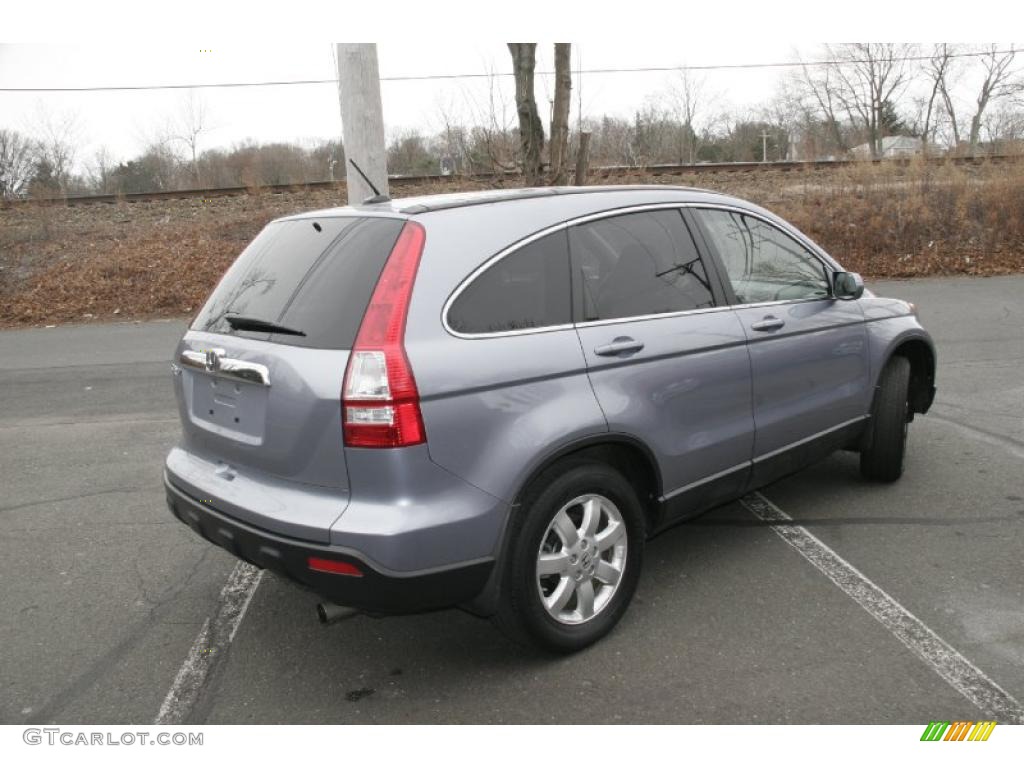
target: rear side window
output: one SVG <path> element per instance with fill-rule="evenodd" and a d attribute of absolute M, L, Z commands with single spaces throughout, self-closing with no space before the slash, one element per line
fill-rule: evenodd
<path fill-rule="evenodd" d="M 502 258 L 469 283 L 454 301 L 448 313 L 448 324 L 456 332 L 471 334 L 504 332 L 571 324 L 571 301 L 568 247 L 565 230 L 535 240 Z"/>
<path fill-rule="evenodd" d="M 582 321 L 606 320 L 686 311 L 714 306 L 714 300 L 709 280 L 689 231 L 679 211 L 674 209 L 648 211 L 606 218 L 572 227 L 570 238 L 574 280 L 582 308 Z"/>
<path fill-rule="evenodd" d="M 318 218 L 270 223 L 247 247 L 225 274 L 192 325 L 192 329 L 276 341 L 292 345 L 318 348 L 351 349 L 361 321 L 383 267 L 404 223 L 399 219 L 355 217 Z M 274 334 L 232 329 L 224 318 L 229 313 L 265 320 L 305 332 L 305 336 Z"/>

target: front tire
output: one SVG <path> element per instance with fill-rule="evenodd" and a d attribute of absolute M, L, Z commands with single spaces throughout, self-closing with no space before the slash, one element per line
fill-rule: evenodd
<path fill-rule="evenodd" d="M 908 394 L 911 368 L 908 359 L 897 355 L 889 360 L 882 372 L 872 413 L 871 434 L 871 444 L 860 452 L 860 468 L 862 476 L 868 480 L 880 482 L 893 482 L 899 479 L 903 472 L 904 460 L 909 418 Z"/>
<path fill-rule="evenodd" d="M 583 649 L 608 633 L 624 614 L 634 594 L 640 574 L 645 533 L 643 509 L 631 484 L 617 470 L 598 462 L 579 460 L 561 463 L 542 475 L 524 495 L 521 511 L 513 521 L 512 537 L 504 566 L 503 590 L 495 622 L 512 639 L 529 642 L 552 651 L 567 653 Z"/>

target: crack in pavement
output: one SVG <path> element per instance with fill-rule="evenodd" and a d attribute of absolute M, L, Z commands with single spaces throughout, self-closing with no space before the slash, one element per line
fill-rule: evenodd
<path fill-rule="evenodd" d="M 54 721 L 56 716 L 91 688 L 105 675 L 119 664 L 124 654 L 143 639 L 155 628 L 163 623 L 162 614 L 170 612 L 170 603 L 189 586 L 207 560 L 213 549 L 205 546 L 201 555 L 178 582 L 169 587 L 166 594 L 152 604 L 145 618 L 137 622 L 124 637 L 100 656 L 85 670 L 59 691 L 55 693 L 25 721 L 26 724 L 39 725 Z"/>
<path fill-rule="evenodd" d="M 47 504 L 53 504 L 120 493 L 131 493 L 152 490 L 152 486 L 148 486 L 109 489 L 101 491 L 90 492 L 63 497 L 33 501 L 4 507 L 0 507 L 0 513 L 20 510 Z"/>
<path fill-rule="evenodd" d="M 100 522 L 90 521 L 88 526 L 92 529 L 103 528 L 159 527 L 164 526 L 173 527 L 181 525 L 180 521 L 176 520 L 130 521 L 116 521 Z M 52 531 L 67 531 L 67 525 L 58 526 L 44 526 L 32 528 L 4 528 L 4 538 L 12 538 L 10 534 L 35 534 Z"/>
<path fill-rule="evenodd" d="M 1005 449 L 1019 457 L 1024 458 L 1024 441 L 1013 438 L 978 427 L 974 425 L 965 423 L 956 419 L 930 411 L 926 417 L 941 423 L 947 424 L 970 434 L 980 440 Z"/>
<path fill-rule="evenodd" d="M 77 419 L 65 421 L 54 421 L 48 420 L 43 417 L 28 422 L 0 423 L 0 430 L 31 429 L 40 429 L 64 426 L 89 426 L 113 424 L 144 424 L 181 423 L 178 416 L 172 417 L 148 418 L 125 418 L 117 417 L 107 418 Z"/>

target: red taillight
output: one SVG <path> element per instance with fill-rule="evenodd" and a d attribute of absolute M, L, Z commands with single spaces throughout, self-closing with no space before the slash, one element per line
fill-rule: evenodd
<path fill-rule="evenodd" d="M 400 233 L 378 281 L 361 324 L 347 367 L 342 397 L 342 418 L 345 445 L 351 447 L 382 448 L 401 447 L 422 443 L 426 441 L 415 380 L 404 347 L 404 335 L 410 298 L 425 239 L 423 226 L 408 221 Z"/>
<path fill-rule="evenodd" d="M 308 557 L 307 564 L 310 570 L 341 575 L 360 577 L 363 576 L 362 571 L 354 564 L 347 562 L 331 560 L 314 557 Z"/>

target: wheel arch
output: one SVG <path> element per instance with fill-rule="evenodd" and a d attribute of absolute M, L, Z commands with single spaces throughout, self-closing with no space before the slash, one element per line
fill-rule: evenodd
<path fill-rule="evenodd" d="M 661 507 L 657 502 L 662 493 L 662 476 L 653 452 L 644 442 L 634 436 L 622 433 L 602 433 L 571 441 L 542 454 L 524 474 L 518 485 L 507 515 L 495 556 L 495 567 L 487 585 L 477 598 L 463 607 L 476 615 L 487 616 L 495 612 L 501 589 L 505 558 L 511 538 L 509 534 L 513 518 L 518 514 L 522 498 L 527 491 L 543 474 L 569 458 L 592 458 L 615 467 L 631 483 L 641 501 L 649 534 L 657 529 Z"/>
<path fill-rule="evenodd" d="M 560 462 L 572 458 L 591 458 L 611 466 L 621 472 L 634 488 L 643 506 L 650 531 L 658 509 L 657 500 L 662 492 L 662 479 L 659 467 L 650 448 L 640 439 L 624 433 L 604 433 L 569 442 L 542 456 L 527 472 L 520 483 L 513 502 L 513 510 L 518 505 L 525 492 L 542 475 Z"/>
<path fill-rule="evenodd" d="M 908 396 L 912 418 L 914 413 L 927 413 L 934 399 L 935 387 L 936 355 L 933 345 L 925 337 L 914 336 L 902 340 L 895 344 L 886 359 L 885 363 L 897 356 L 906 358 L 911 365 L 911 375 Z"/>

